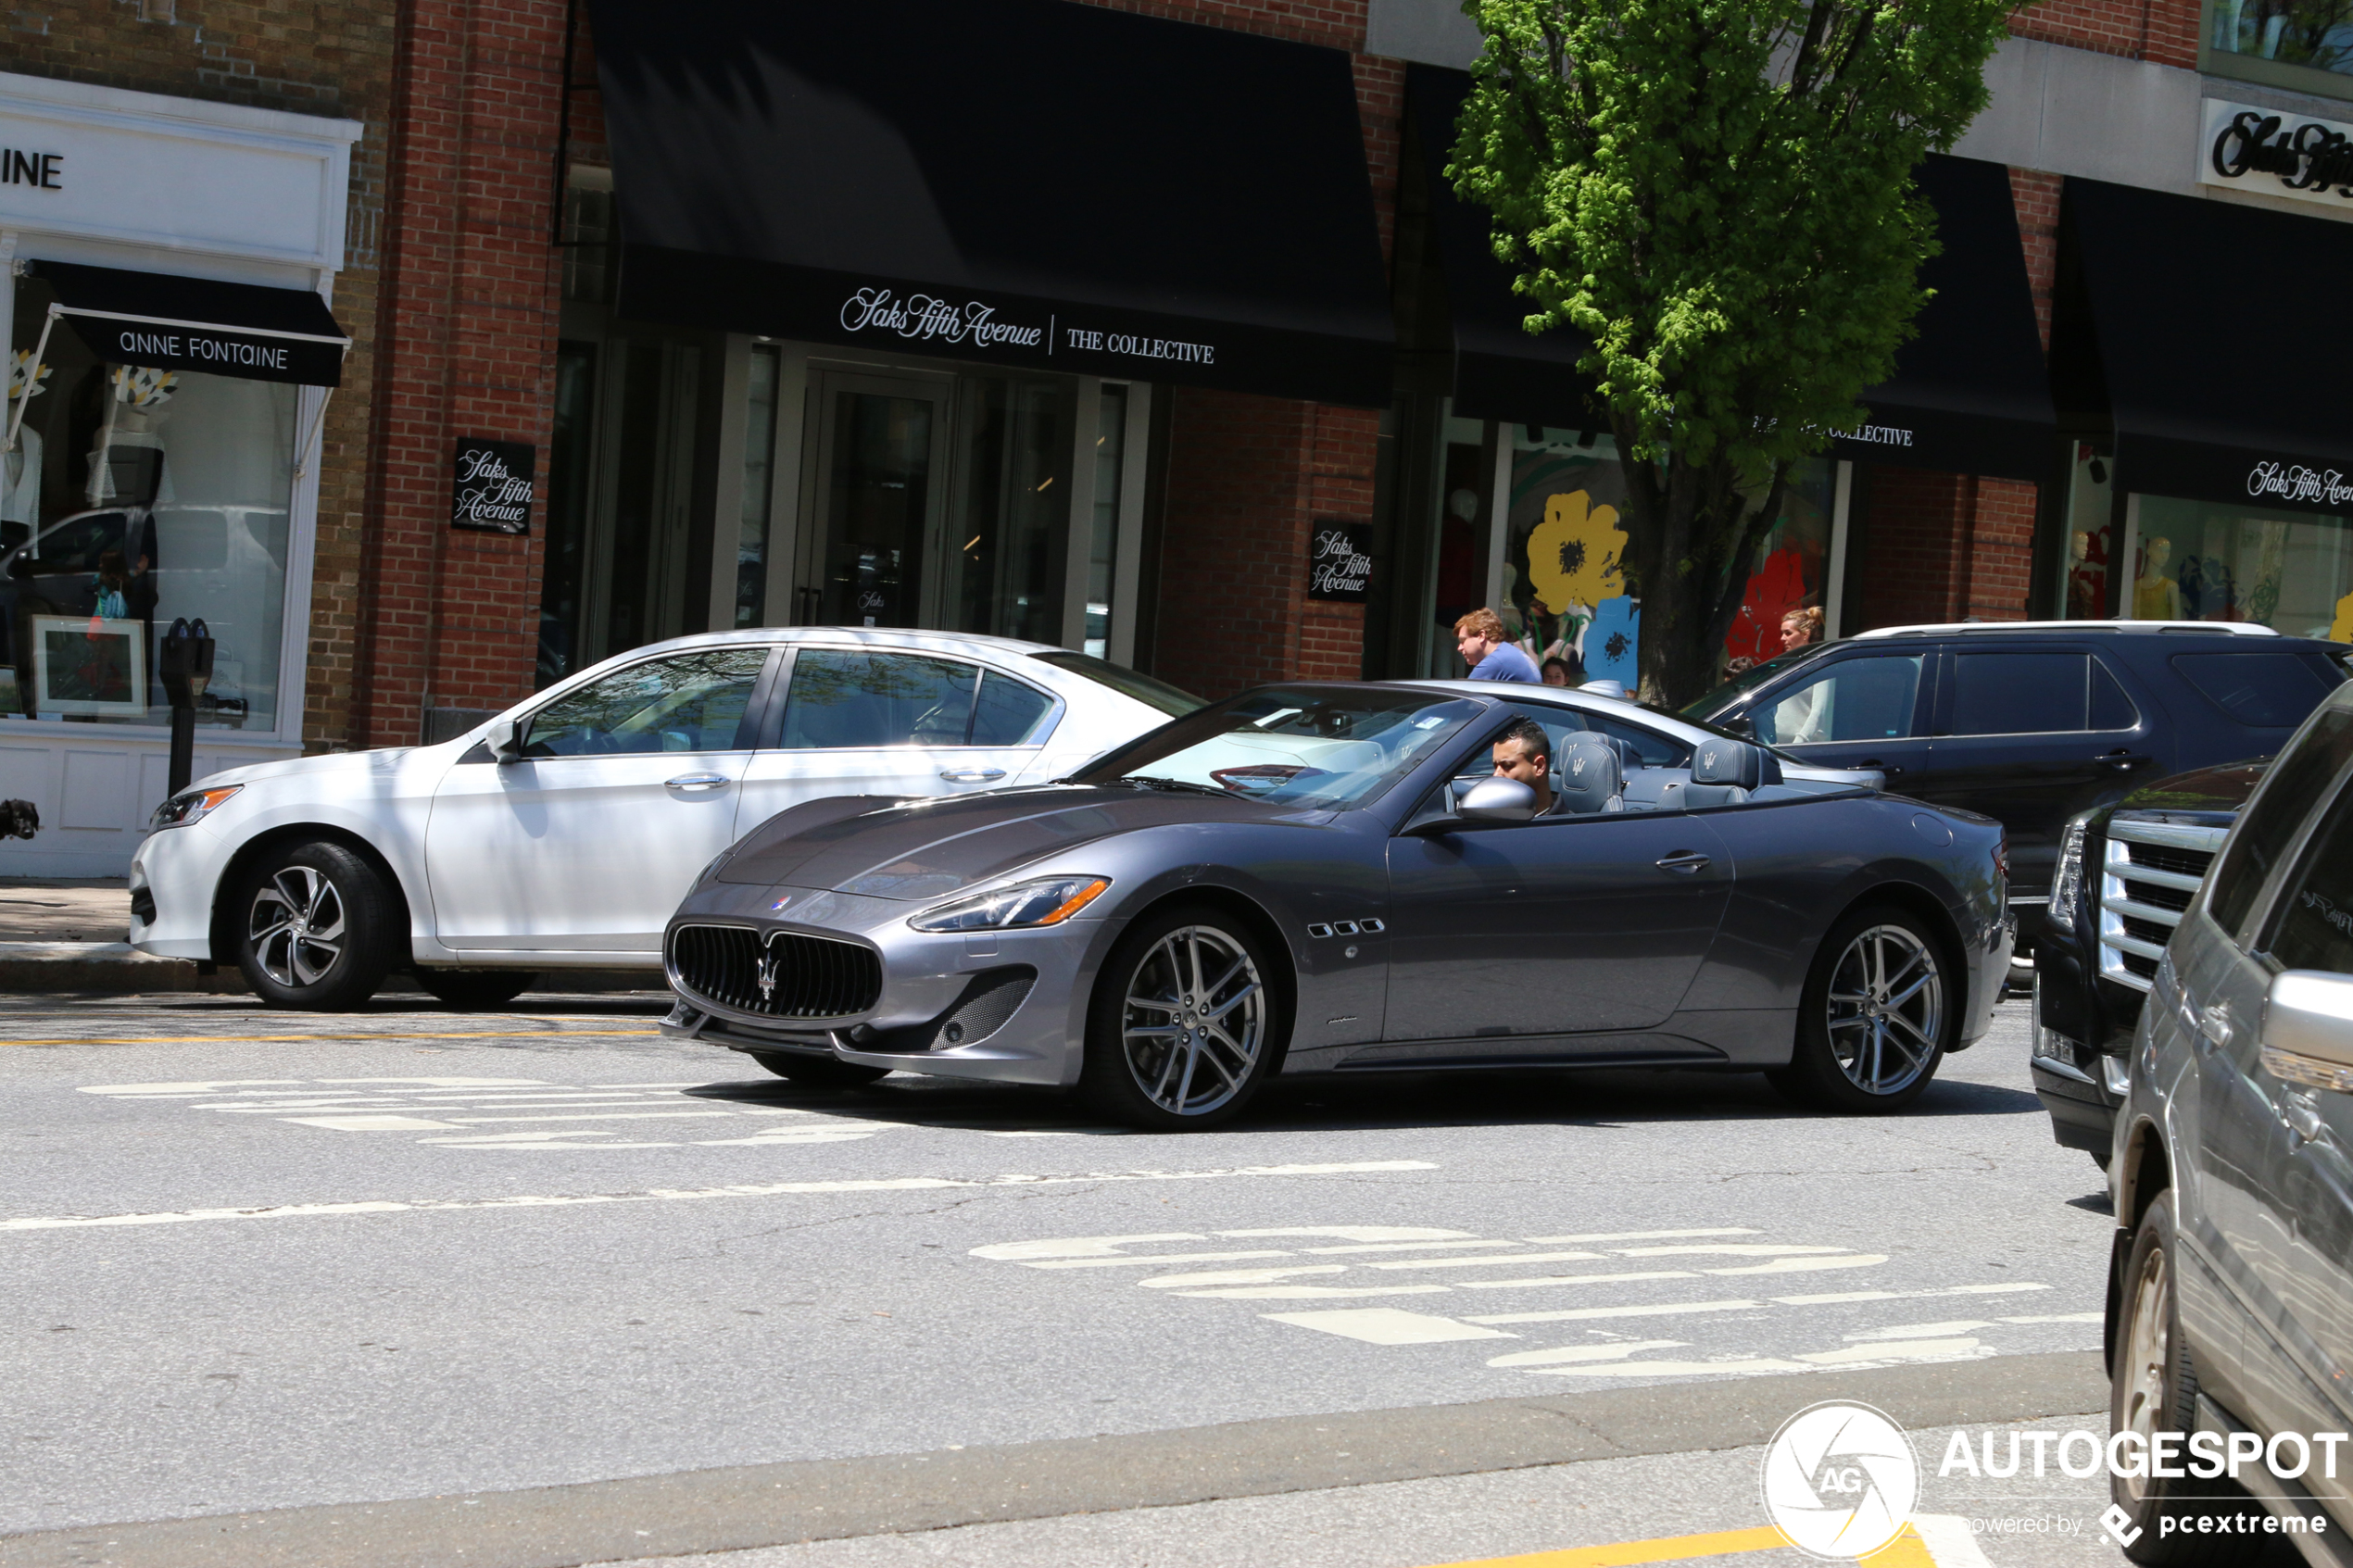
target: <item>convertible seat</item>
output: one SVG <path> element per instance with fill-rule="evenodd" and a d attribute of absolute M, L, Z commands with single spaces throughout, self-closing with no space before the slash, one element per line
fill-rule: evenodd
<path fill-rule="evenodd" d="M 1768 782 L 1779 784 L 1779 769 L 1772 769 L 1772 779 L 1767 779 L 1767 756 L 1760 748 L 1743 742 L 1726 739 L 1709 739 L 1699 744 L 1692 759 L 1690 784 L 1682 792 L 1685 809 L 1743 804 Z"/>
<path fill-rule="evenodd" d="M 1624 776 L 1621 794 L 1627 810 L 1680 810 L 1683 809 L 1683 794 L 1690 782 L 1690 770 L 1681 768 L 1641 768 L 1628 771 Z"/>
<path fill-rule="evenodd" d="M 1557 803 L 1554 810 L 1564 814 L 1593 814 L 1623 810 L 1621 773 L 1617 752 L 1601 736 L 1582 734 L 1571 737 L 1554 759 L 1552 785 Z"/>

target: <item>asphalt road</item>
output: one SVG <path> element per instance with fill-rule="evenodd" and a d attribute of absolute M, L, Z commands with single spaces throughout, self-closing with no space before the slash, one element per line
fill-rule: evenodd
<path fill-rule="evenodd" d="M 94 1001 L 0 997 L 0 1533 L 449 1497 L 880 1456 L 993 1454 L 1061 1439 L 1144 1443 L 1144 1436 L 1254 1421 L 1303 1466 L 1286 1483 L 1118 1495 L 1173 1505 L 1063 1520 L 935 1530 L 899 1562 L 1249 1562 L 1241 1538 L 1283 1516 L 1332 1549 L 1313 1561 L 1412 1563 L 1760 1524 L 1750 1446 L 1825 1390 L 1943 1390 L 1922 1419 L 2006 1421 L 2049 1413 L 1967 1400 L 2007 1364 L 2018 1389 L 2096 1350 L 2109 1219 L 2099 1173 L 2082 1154 L 2056 1148 L 2028 1083 L 2020 1006 L 1903 1117 L 1860 1122 L 1793 1111 L 1757 1079 L 1671 1073 L 1278 1082 L 1239 1126 L 1188 1137 L 1120 1133 L 1054 1095 L 897 1077 L 852 1093 L 799 1090 L 724 1051 L 662 1041 L 656 998 L 538 999 L 497 1014 L 381 1010 L 356 1019 L 265 1013 L 234 997 Z M 1684 1412 L 1692 1435 L 1587 1449 L 1358 1472 L 1313 1436 L 1315 1416 L 1533 1400 L 1545 1411 Z M 1945 1488 L 1954 1514 L 2065 1512 L 2076 1524 L 1985 1547 L 1994 1564 L 2117 1561 L 2088 1539 L 2098 1484 Z M 1484 1498 L 1545 1477 L 1619 1501 L 1544 1520 Z M 883 1562 L 873 1539 L 759 1549 L 743 1563 Z M 638 1532 L 648 1556 L 799 1537 Z M 1373 1526 L 1395 1486 L 1424 1488 L 1416 1533 Z M 47 1561 L 38 1536 L 0 1544 L 0 1562 Z M 1190 1516 L 1189 1555 L 1148 1545 Z M 1629 1492 L 1592 1465 L 1651 1466 Z"/>

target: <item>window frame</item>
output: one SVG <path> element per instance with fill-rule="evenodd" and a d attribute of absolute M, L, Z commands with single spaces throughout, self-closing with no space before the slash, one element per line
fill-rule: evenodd
<path fill-rule="evenodd" d="M 1068 706 L 1062 695 L 996 662 L 965 654 L 916 647 L 875 646 L 861 643 L 809 640 L 785 645 L 780 650 L 782 657 L 772 668 L 765 705 L 753 736 L 753 750 L 820 754 L 879 750 L 969 751 L 1042 750 L 1058 730 Z M 781 741 L 792 678 L 802 652 L 852 652 L 869 655 L 896 655 L 964 665 L 975 671 L 964 741 L 951 746 L 919 744 L 912 741 L 881 746 L 784 747 Z M 993 673 L 1045 696 L 1049 705 L 1020 743 L 977 744 L 970 738 L 978 709 L 978 694 L 983 678 Z"/>

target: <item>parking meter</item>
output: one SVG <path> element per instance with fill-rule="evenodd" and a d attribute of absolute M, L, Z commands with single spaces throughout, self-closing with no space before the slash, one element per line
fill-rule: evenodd
<path fill-rule="evenodd" d="M 190 782 L 195 703 L 207 688 L 213 670 L 215 643 L 204 620 L 177 619 L 161 641 L 158 671 L 170 709 L 170 740 L 167 797 L 182 792 Z"/>

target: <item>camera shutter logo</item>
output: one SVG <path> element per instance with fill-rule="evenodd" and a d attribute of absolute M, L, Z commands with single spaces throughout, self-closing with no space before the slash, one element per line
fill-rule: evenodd
<path fill-rule="evenodd" d="M 1762 1493 L 1768 1517 L 1797 1549 L 1818 1559 L 1849 1560 L 1877 1552 L 1902 1533 L 1919 1499 L 1919 1463 L 1906 1434 L 1884 1413 L 1867 1406 L 1828 1401 L 1803 1410 L 1782 1425 L 1768 1447 L 1762 1468 Z"/>

